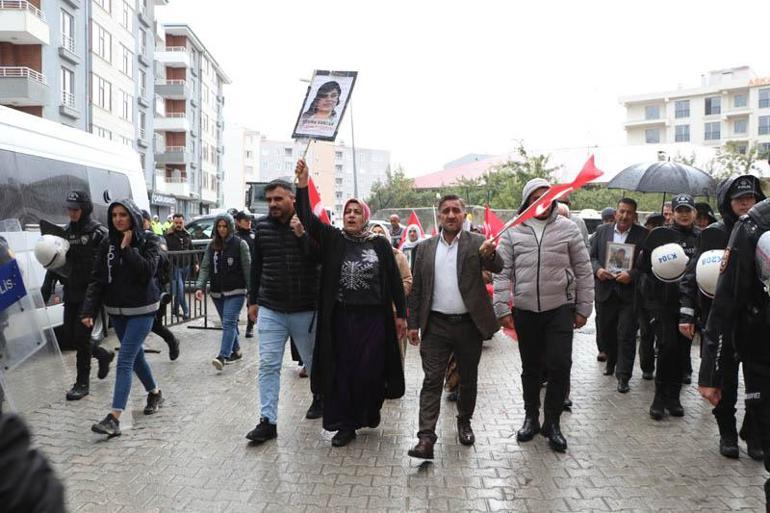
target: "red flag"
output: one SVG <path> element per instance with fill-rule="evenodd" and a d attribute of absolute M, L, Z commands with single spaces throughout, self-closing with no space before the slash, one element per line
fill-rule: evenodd
<path fill-rule="evenodd" d="M 328 214 L 322 203 L 320 195 L 311 177 L 308 178 L 308 188 L 310 205 L 313 213 L 325 224 L 331 224 Z"/>
<path fill-rule="evenodd" d="M 408 233 L 412 227 L 416 227 L 418 230 L 420 240 L 421 239 L 425 238 L 425 234 L 419 219 L 413 209 L 407 223 L 407 228 L 403 231 L 398 247 L 401 248 L 407 239 Z"/>
<path fill-rule="evenodd" d="M 604 173 L 595 167 L 594 157 L 592 154 L 584 165 L 582 169 L 573 182 L 566 184 L 559 184 L 551 186 L 546 193 L 524 210 L 519 216 L 514 218 L 507 222 L 504 226 L 495 236 L 495 240 L 507 229 L 518 225 L 531 218 L 541 215 L 551 206 L 552 202 L 577 190 L 587 183 L 601 176 Z"/>
<path fill-rule="evenodd" d="M 494 212 L 490 209 L 489 205 L 486 205 L 485 208 L 483 229 L 485 237 L 489 239 L 493 238 L 495 234 L 499 233 L 503 229 L 504 223 L 501 219 L 498 218 Z"/>

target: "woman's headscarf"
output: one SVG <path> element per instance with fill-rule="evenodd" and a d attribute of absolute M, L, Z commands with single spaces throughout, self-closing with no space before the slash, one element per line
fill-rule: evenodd
<path fill-rule="evenodd" d="M 368 205 L 364 201 L 357 198 L 350 198 L 345 203 L 343 209 L 343 227 L 344 225 L 344 214 L 347 208 L 350 203 L 356 203 L 361 207 L 363 218 L 363 229 L 361 233 L 357 234 L 349 234 L 343 230 L 343 234 L 348 238 L 352 240 L 359 241 L 367 240 L 376 235 L 369 230 L 367 225 L 371 216 L 371 211 Z"/>
<path fill-rule="evenodd" d="M 422 241 L 422 238 L 419 227 L 415 224 L 407 226 L 406 231 L 404 242 L 401 247 L 402 250 L 408 249 L 412 248 Z M 417 235 L 417 240 L 412 242 L 409 238 L 409 234 L 411 231 L 415 231 Z"/>

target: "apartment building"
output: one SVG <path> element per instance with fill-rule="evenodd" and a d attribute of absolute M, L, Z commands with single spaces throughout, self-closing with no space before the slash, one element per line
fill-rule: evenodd
<path fill-rule="evenodd" d="M 225 99 L 223 88 L 230 80 L 216 60 L 189 26 L 182 24 L 164 24 L 160 34 L 163 43 L 155 53 L 156 65 L 155 92 L 157 99 L 154 127 L 156 132 L 155 171 L 151 187 L 151 203 L 153 210 L 162 215 L 171 210 L 191 216 L 208 213 L 210 209 L 224 203 L 224 167 L 223 163 L 224 145 L 224 127 L 223 108 Z"/>
<path fill-rule="evenodd" d="M 241 127 L 235 127 L 227 131 L 228 151 L 226 162 L 230 174 L 227 181 L 228 201 L 243 203 L 237 190 L 244 191 L 246 181 L 268 181 L 278 178 L 293 178 L 296 161 L 305 153 L 307 142 L 291 140 L 286 141 L 269 139 L 260 132 Z M 353 150 L 342 141 L 337 143 L 316 141 L 309 146 L 306 157 L 311 173 L 325 206 L 333 210 L 337 216 L 341 216 L 345 200 L 355 195 L 353 168 Z M 385 181 L 390 164 L 390 151 L 356 147 L 355 151 L 359 198 L 367 198 L 375 181 Z"/>
<path fill-rule="evenodd" d="M 140 154 L 148 183 L 153 175 L 154 167 L 151 148 L 153 129 L 153 91 L 147 86 L 153 82 L 153 68 L 155 7 L 168 4 L 168 0 L 0 0 L 0 104 L 97 134 L 105 139 L 132 147 Z"/>
<path fill-rule="evenodd" d="M 620 99 L 627 112 L 625 127 L 628 145 L 670 143 L 688 143 L 724 149 L 729 141 L 740 153 L 756 145 L 762 158 L 770 157 L 770 77 L 759 77 L 747 66 L 710 71 L 702 76 L 700 87 L 636 95 Z"/>

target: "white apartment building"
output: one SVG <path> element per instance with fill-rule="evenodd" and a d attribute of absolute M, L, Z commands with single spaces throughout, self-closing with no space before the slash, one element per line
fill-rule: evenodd
<path fill-rule="evenodd" d="M 761 159 L 770 157 L 770 77 L 757 77 L 749 66 L 738 67 L 711 71 L 703 75 L 701 87 L 637 95 L 621 98 L 627 113 L 625 125 L 628 145 L 649 144 L 689 143 L 724 149 L 728 142 L 733 143 L 738 151 L 744 152 L 750 147 L 757 145 Z"/>

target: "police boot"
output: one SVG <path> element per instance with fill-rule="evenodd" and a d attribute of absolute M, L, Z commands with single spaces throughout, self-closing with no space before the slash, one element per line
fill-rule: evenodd
<path fill-rule="evenodd" d="M 676 417 L 684 417 L 684 410 L 680 401 L 681 383 L 670 383 L 666 388 L 665 405 L 665 409 L 669 411 L 670 415 Z"/>
<path fill-rule="evenodd" d="M 660 382 L 655 382 L 655 393 L 653 401 L 650 407 L 649 412 L 650 416 L 655 420 L 662 420 L 665 414 L 664 409 L 664 384 Z"/>
<path fill-rule="evenodd" d="M 748 409 L 745 418 L 739 434 L 741 439 L 745 441 L 747 445 L 747 453 L 753 460 L 760 461 L 764 460 L 764 453 L 759 435 L 759 428 L 754 421 L 752 414 Z"/>
<path fill-rule="evenodd" d="M 721 416 L 716 416 L 720 436 L 719 445 L 719 451 L 722 456 L 729 458 L 735 459 L 739 458 L 738 437 L 734 416 L 730 415 L 725 415 Z"/>

